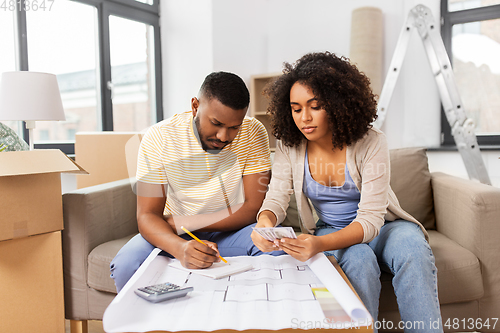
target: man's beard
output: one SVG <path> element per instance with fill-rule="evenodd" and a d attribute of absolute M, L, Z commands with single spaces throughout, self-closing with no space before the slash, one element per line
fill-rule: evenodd
<path fill-rule="evenodd" d="M 198 117 L 195 117 L 194 120 L 196 127 L 198 138 L 203 150 L 209 153 L 214 154 L 218 154 L 225 146 L 219 149 L 213 148 L 209 148 L 206 143 L 206 141 L 210 141 L 218 143 L 226 143 L 216 139 L 205 139 L 205 138 L 201 130 L 200 122 Z M 229 143 L 228 141 L 226 145 Z"/>

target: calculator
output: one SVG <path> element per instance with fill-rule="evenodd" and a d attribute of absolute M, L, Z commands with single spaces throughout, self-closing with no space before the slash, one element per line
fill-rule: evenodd
<path fill-rule="evenodd" d="M 187 295 L 187 293 L 193 290 L 193 287 L 188 287 L 182 288 L 175 284 L 168 282 L 159 284 L 152 285 L 136 289 L 135 292 L 137 295 L 151 302 L 155 303 L 160 302 L 171 299 L 182 297 Z"/>

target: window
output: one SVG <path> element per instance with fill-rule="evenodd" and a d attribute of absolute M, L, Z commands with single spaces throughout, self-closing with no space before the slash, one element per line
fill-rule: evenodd
<path fill-rule="evenodd" d="M 78 131 L 101 131 L 101 111 L 99 103 L 99 74 L 97 28 L 97 11 L 95 7 L 76 2 L 64 0 L 59 0 L 52 5 L 52 10 L 44 12 L 26 11 L 27 28 L 28 62 L 30 71 L 51 73 L 56 75 L 66 116 L 66 121 L 39 121 L 33 134 L 35 143 L 52 143 L 71 142 L 75 140 L 74 133 Z"/>
<path fill-rule="evenodd" d="M 467 9 L 478 8 L 486 6 L 492 6 L 490 5 L 500 4 L 500 0 L 448 0 L 448 11 L 452 12 Z"/>
<path fill-rule="evenodd" d="M 73 154 L 75 134 L 81 131 L 140 131 L 163 119 L 161 93 L 161 74 L 160 53 L 159 0 L 59 0 L 47 2 L 45 7 L 31 8 L 25 0 L 20 0 L 15 11 L 9 11 L 7 16 L 0 10 L 0 45 L 18 44 L 17 48 L 13 45 L 0 53 L 0 71 L 15 70 L 26 70 L 51 73 L 57 76 L 66 117 L 66 121 L 38 122 L 34 133 L 35 148 L 58 148 L 68 154 Z M 18 64 L 9 69 L 3 68 L 12 63 Z M 24 135 L 27 140 L 27 132 L 20 130 Z M 17 124 L 7 124 L 13 128 Z"/>
<path fill-rule="evenodd" d="M 154 82 L 155 78 L 154 63 L 154 46 L 151 42 L 154 36 L 152 27 L 150 25 L 114 16 L 110 16 L 110 50 L 111 60 L 112 94 L 114 130 L 119 131 L 140 131 L 152 124 L 152 119 L 155 119 L 156 108 L 154 102 Z"/>
<path fill-rule="evenodd" d="M 483 148 L 500 146 L 500 63 L 498 59 L 500 59 L 500 0 L 442 0 L 441 5 L 442 19 L 442 36 L 453 66 L 454 74 L 462 102 L 468 117 L 474 120 L 478 142 Z M 443 113 L 442 117 L 443 137 L 443 145 L 455 145 L 449 125 Z"/>
<path fill-rule="evenodd" d="M 12 71 L 16 71 L 16 63 L 14 31 L 14 11 L 5 10 L 1 9 L 0 12 L 0 45 L 2 45 L 2 50 L 0 53 L 0 73 Z M 2 121 L 2 123 L 13 129 L 19 136 L 22 132 L 22 122 L 16 121 Z"/>
<path fill-rule="evenodd" d="M 11 71 L 15 71 L 15 55 L 14 32 L 14 11 L 7 11 L 0 9 L 0 45 L 2 45 L 2 52 L 0 52 L 0 73 Z"/>

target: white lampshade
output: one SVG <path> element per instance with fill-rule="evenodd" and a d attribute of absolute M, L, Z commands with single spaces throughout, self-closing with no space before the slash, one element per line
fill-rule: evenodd
<path fill-rule="evenodd" d="M 9 72 L 2 73 L 0 85 L 0 120 L 21 120 L 28 121 L 51 120 L 65 120 L 64 111 L 56 76 L 52 74 L 35 72 L 21 71 Z"/>

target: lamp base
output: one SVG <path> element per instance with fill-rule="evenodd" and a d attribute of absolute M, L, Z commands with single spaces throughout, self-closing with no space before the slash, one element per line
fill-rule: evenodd
<path fill-rule="evenodd" d="M 30 120 L 32 121 L 25 121 L 26 125 L 27 130 L 28 128 L 29 134 L 29 145 L 30 151 L 33 150 L 34 150 L 34 145 L 33 130 L 36 126 L 36 121 Z"/>

